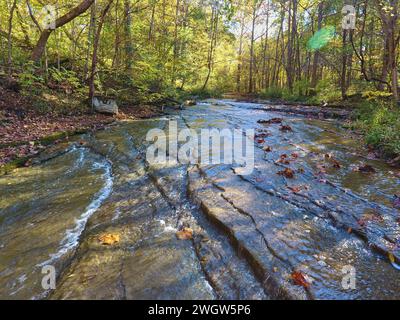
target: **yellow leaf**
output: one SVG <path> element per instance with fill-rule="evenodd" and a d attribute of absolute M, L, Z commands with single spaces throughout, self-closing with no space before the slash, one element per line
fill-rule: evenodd
<path fill-rule="evenodd" d="M 180 240 L 185 240 L 192 239 L 193 235 L 193 230 L 191 228 L 185 227 L 184 228 L 176 233 L 177 238 Z"/>
<path fill-rule="evenodd" d="M 112 244 L 117 243 L 120 241 L 120 237 L 119 234 L 115 234 L 109 233 L 108 234 L 104 234 L 99 237 L 98 239 L 102 244 L 107 245 L 114 245 Z"/>

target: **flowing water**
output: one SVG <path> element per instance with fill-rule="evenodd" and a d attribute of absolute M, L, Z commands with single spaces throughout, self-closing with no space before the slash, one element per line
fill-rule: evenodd
<path fill-rule="evenodd" d="M 400 282 L 398 266 L 400 255 L 400 238 L 399 211 L 393 207 L 393 196 L 400 191 L 399 173 L 381 161 L 369 159 L 358 139 L 344 131 L 338 123 L 263 111 L 261 105 L 224 100 L 206 102 L 159 118 L 124 122 L 93 134 L 84 135 L 41 155 L 43 161 L 29 168 L 22 168 L 0 178 L 0 298 L 9 299 L 304 299 L 400 299 Z M 244 175 L 238 168 L 228 164 L 198 165 L 163 163 L 151 166 L 146 160 L 146 134 L 151 128 L 167 129 L 169 120 L 177 120 L 179 130 L 189 128 L 198 132 L 207 128 L 254 129 L 266 137 L 255 141 L 255 167 L 251 175 Z M 42 266 L 53 265 L 56 271 L 56 289 L 42 289 Z M 103 245 L 97 238 L 106 233 L 120 234 L 120 241 L 113 245 Z M 293 131 L 282 132 L 279 124 L 263 124 L 256 121 L 269 119 L 279 116 Z M 195 233 L 192 240 L 178 240 L 175 233 L 185 226 L 192 228 Z M 295 284 L 291 276 L 294 271 L 301 271 L 310 285 L 306 288 Z M 355 287 L 342 286 L 348 270 L 354 271 Z M 365 164 L 371 165 L 377 171 L 371 174 L 353 170 Z M 276 173 L 290 167 L 295 174 L 292 179 Z M 290 161 L 277 162 L 284 153 Z M 262 149 L 267 146 L 272 149 L 269 153 Z M 396 262 L 390 263 L 389 252 Z"/>

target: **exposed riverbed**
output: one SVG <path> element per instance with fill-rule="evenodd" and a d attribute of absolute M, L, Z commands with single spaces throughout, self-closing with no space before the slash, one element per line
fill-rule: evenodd
<path fill-rule="evenodd" d="M 57 156 L 28 168 L 22 168 L 0 178 L 0 298 L 7 299 L 288 299 L 400 299 L 400 273 L 389 260 L 389 253 L 398 264 L 400 257 L 400 211 L 393 207 L 393 196 L 400 190 L 400 179 L 397 172 L 382 161 L 369 159 L 360 142 L 342 129 L 337 122 L 311 119 L 264 110 L 262 105 L 224 100 L 204 103 L 158 118 L 124 122 L 103 131 L 79 137 Z M 206 128 L 255 129 L 257 134 L 264 133 L 263 137 L 255 141 L 255 169 L 251 175 L 241 175 L 240 171 L 228 164 L 213 165 L 161 164 L 151 167 L 146 160 L 146 149 L 149 144 L 145 139 L 148 130 L 155 128 L 166 129 L 169 120 L 176 120 L 180 129 L 189 128 L 198 131 Z M 57 272 L 56 290 L 44 290 L 41 285 L 42 278 L 41 267 L 48 264 L 55 265 Z M 356 289 L 346 289 L 341 285 L 346 266 L 354 267 L 356 274 Z M 102 245 L 97 238 L 104 233 L 120 234 L 120 242 L 110 246 Z M 195 236 L 190 240 L 178 240 L 175 233 L 184 226 L 192 228 Z M 310 285 L 306 288 L 295 284 L 291 275 L 294 271 L 302 271 Z M 281 124 L 257 122 L 278 117 L 293 130 L 281 131 Z M 277 173 L 289 167 L 294 173 L 293 179 Z M 356 170 L 366 165 L 372 166 L 376 172 L 365 173 Z"/>

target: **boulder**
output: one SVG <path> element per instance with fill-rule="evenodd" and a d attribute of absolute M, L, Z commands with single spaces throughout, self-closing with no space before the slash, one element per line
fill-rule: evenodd
<path fill-rule="evenodd" d="M 192 99 L 188 99 L 190 100 L 186 100 L 184 103 L 185 106 L 195 106 L 197 104 L 196 100 Z"/>
<path fill-rule="evenodd" d="M 118 106 L 115 100 L 104 100 L 104 102 L 101 98 L 97 97 L 94 97 L 92 103 L 95 111 L 99 113 L 110 114 L 114 115 L 118 114 Z"/>

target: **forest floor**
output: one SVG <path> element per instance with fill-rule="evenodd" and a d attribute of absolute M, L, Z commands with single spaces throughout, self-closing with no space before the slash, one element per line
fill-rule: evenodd
<path fill-rule="evenodd" d="M 73 112 L 67 112 L 63 109 L 58 110 L 52 106 L 51 111 L 44 111 L 37 108 L 32 108 L 33 96 L 25 96 L 14 91 L 5 89 L 0 86 L 0 166 L 6 171 L 11 168 L 23 165 L 29 165 L 28 159 L 42 151 L 47 145 L 57 143 L 73 135 L 90 131 L 99 130 L 104 128 L 117 120 L 129 119 L 148 118 L 160 114 L 160 108 L 155 106 L 145 105 L 122 107 L 119 108 L 119 114 L 115 116 L 93 113 L 85 108 L 77 109 L 75 107 Z M 51 92 L 56 96 L 57 92 Z M 10 168 L 4 168 L 7 164 Z"/>

